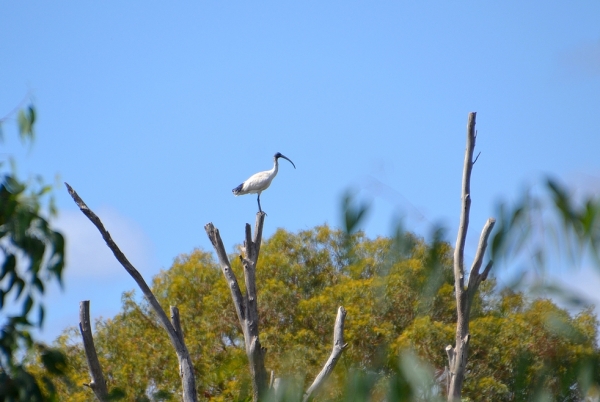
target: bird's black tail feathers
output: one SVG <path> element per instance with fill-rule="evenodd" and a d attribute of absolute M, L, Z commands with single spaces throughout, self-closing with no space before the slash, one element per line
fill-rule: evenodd
<path fill-rule="evenodd" d="M 240 194 L 238 193 L 241 192 L 243 185 L 243 183 L 233 189 L 232 191 L 234 195 Z"/>

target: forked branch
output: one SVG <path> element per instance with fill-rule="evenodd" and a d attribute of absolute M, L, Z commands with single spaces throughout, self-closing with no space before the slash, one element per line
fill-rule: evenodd
<path fill-rule="evenodd" d="M 471 302 L 481 282 L 486 279 L 489 272 L 493 264 L 490 259 L 482 274 L 480 270 L 485 252 L 487 250 L 488 240 L 495 224 L 495 218 L 489 218 L 482 231 L 475 257 L 471 269 L 469 276 L 467 288 L 467 304 L 466 308 L 468 313 L 470 312 Z"/>
<path fill-rule="evenodd" d="M 253 239 L 250 225 L 246 223 L 245 230 L 244 253 L 240 257 L 244 270 L 245 287 L 246 291 L 242 294 L 236 277 L 233 271 L 218 230 L 211 222 L 205 225 L 206 232 L 217 254 L 222 271 L 229 286 L 236 311 L 244 335 L 246 352 L 249 362 L 253 388 L 253 401 L 263 400 L 268 388 L 268 381 L 267 374 L 264 364 L 264 357 L 266 350 L 261 346 L 259 338 L 259 326 L 258 305 L 256 287 L 256 267 L 260 249 L 265 212 L 258 212 L 256 218 L 255 231 Z"/>
<path fill-rule="evenodd" d="M 245 225 L 245 238 L 243 250 L 240 260 L 243 266 L 246 292 L 242 293 L 237 279 L 233 271 L 218 230 L 211 222 L 205 225 L 206 232 L 216 252 L 224 276 L 229 286 L 234 304 L 244 336 L 246 349 L 253 383 L 253 401 L 259 401 L 264 399 L 270 387 L 276 395 L 279 381 L 271 371 L 271 380 L 269 382 L 264 364 L 264 357 L 266 350 L 261 346 L 259 338 L 259 323 L 256 281 L 256 268 L 260 250 L 265 213 L 259 211 L 256 218 L 254 237 L 252 237 L 250 224 Z M 305 394 L 304 401 L 308 401 L 327 379 L 333 370 L 343 351 L 348 346 L 344 342 L 343 330 L 346 313 L 344 307 L 339 307 L 334 330 L 334 341 L 333 350 L 323 369 Z"/>
<path fill-rule="evenodd" d="M 241 291 L 236 277 L 233 271 L 222 241 L 219 231 L 212 223 L 208 223 L 205 227 L 206 232 L 217 254 L 222 271 L 229 286 L 236 311 L 240 323 L 244 322 L 246 315 L 245 299 Z M 241 327 L 245 330 L 243 326 Z"/>
<path fill-rule="evenodd" d="M 469 331 L 470 311 L 472 301 L 481 282 L 486 279 L 492 266 L 491 260 L 480 274 L 480 270 L 487 247 L 487 242 L 495 223 L 495 219 L 491 218 L 486 222 L 481 235 L 475 258 L 472 265 L 467 285 L 465 288 L 464 251 L 469 222 L 471 202 L 471 192 L 470 187 L 472 168 L 478 157 L 473 161 L 473 156 L 477 134 L 475 130 L 476 113 L 469 113 L 467 129 L 466 149 L 464 158 L 461 194 L 461 212 L 456 244 L 454 252 L 454 269 L 455 293 L 457 308 L 457 317 L 456 342 L 455 346 L 447 346 L 446 351 L 449 360 L 450 380 L 448 392 L 448 402 L 460 401 L 462 388 L 467 360 L 470 335 Z"/>
<path fill-rule="evenodd" d="M 197 402 L 197 395 L 193 365 L 188 350 L 183 340 L 183 336 L 180 329 L 176 330 L 147 284 L 136 268 L 131 264 L 112 238 L 97 215 L 90 209 L 69 184 L 65 183 L 69 193 L 85 216 L 96 226 L 106 243 L 117 259 L 139 286 L 154 312 L 157 316 L 162 326 L 166 331 L 178 357 L 183 390 L 183 398 L 184 402 Z"/>

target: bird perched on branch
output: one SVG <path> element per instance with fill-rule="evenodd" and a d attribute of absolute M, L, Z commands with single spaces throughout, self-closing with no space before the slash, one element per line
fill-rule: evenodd
<path fill-rule="evenodd" d="M 260 203 L 260 198 L 261 192 L 267 189 L 278 172 L 278 159 L 283 158 L 287 160 L 295 167 L 294 163 L 290 159 L 278 152 L 274 156 L 274 165 L 271 170 L 260 172 L 253 175 L 241 184 L 232 190 L 234 196 L 257 193 L 258 195 L 257 199 L 259 210 L 259 212 L 263 213 Z"/>

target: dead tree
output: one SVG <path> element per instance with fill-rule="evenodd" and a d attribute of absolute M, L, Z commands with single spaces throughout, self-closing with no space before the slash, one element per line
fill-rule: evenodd
<path fill-rule="evenodd" d="M 171 320 L 170 320 L 145 281 L 139 272 L 128 260 L 113 240 L 101 221 L 95 213 L 91 211 L 81 198 L 69 185 L 65 183 L 70 195 L 83 213 L 98 229 L 107 245 L 121 264 L 136 282 L 142 291 L 152 309 L 157 316 L 161 325 L 168 335 L 171 342 L 175 349 L 179 363 L 179 372 L 182 383 L 182 394 L 184 402 L 197 402 L 197 392 L 195 384 L 195 378 L 192 361 L 188 350 L 185 344 L 177 307 L 171 306 Z M 94 389 L 95 386 L 101 387 L 102 378 L 93 373 L 91 386 L 100 402 L 105 394 L 105 389 Z M 84 346 L 89 360 L 90 355 L 95 356 L 96 352 L 93 346 L 93 342 L 85 342 L 86 336 L 84 334 Z M 91 339 L 91 329 L 82 330 L 82 334 L 87 333 Z M 81 321 L 89 323 L 89 316 Z"/>
<path fill-rule="evenodd" d="M 489 261 L 482 272 L 480 272 L 489 237 L 495 223 L 495 219 L 489 218 L 484 226 L 468 278 L 467 286 L 465 287 L 464 251 L 466 237 L 468 229 L 471 201 L 470 184 L 472 168 L 477 159 L 473 160 L 474 151 L 477 133 L 475 129 L 476 113 L 471 112 L 468 119 L 466 148 L 463 168 L 462 191 L 462 205 L 457 240 L 454 252 L 454 268 L 455 292 L 457 307 L 457 324 L 455 346 L 447 345 L 446 350 L 449 359 L 450 379 L 448 393 L 448 402 L 460 401 L 467 360 L 470 336 L 469 327 L 471 305 L 480 283 L 486 279 L 492 267 L 492 260 Z"/>
<path fill-rule="evenodd" d="M 100 402 L 108 401 L 108 391 L 105 379 L 99 362 L 94 344 L 91 327 L 89 309 L 90 301 L 82 301 L 80 304 L 80 322 L 79 326 L 83 341 L 84 348 L 88 364 L 88 368 L 91 379 L 90 383 L 83 385 L 90 387 Z"/>
<path fill-rule="evenodd" d="M 244 336 L 246 353 L 248 357 L 253 388 L 253 402 L 265 400 L 270 388 L 264 361 L 266 350 L 261 345 L 259 338 L 259 321 L 256 282 L 256 268 L 260 250 L 265 213 L 258 211 L 255 224 L 254 237 L 252 237 L 250 224 L 245 225 L 245 238 L 242 255 L 239 257 L 243 266 L 246 291 L 242 293 L 236 277 L 233 271 L 218 230 L 211 222 L 205 225 L 206 232 L 216 252 L 224 276 L 229 286 L 236 311 Z M 322 370 L 304 396 L 304 401 L 308 401 L 322 385 L 329 376 L 346 346 L 343 335 L 346 312 L 344 308 L 339 307 L 334 330 L 334 344 L 332 353 Z M 270 383 L 278 383 L 273 379 Z"/>
<path fill-rule="evenodd" d="M 264 357 L 266 350 L 261 346 L 259 338 L 259 324 L 256 292 L 255 269 L 260 249 L 263 225 L 265 214 L 260 212 L 257 215 L 254 238 L 251 238 L 251 230 L 250 225 L 246 223 L 244 247 L 246 256 L 239 255 L 243 265 L 246 288 L 246 294 L 242 295 L 237 279 L 232 269 L 218 230 L 209 222 L 205 227 L 206 232 L 215 249 L 224 275 L 229 285 L 236 311 L 244 336 L 246 353 L 249 359 L 253 390 L 253 397 L 255 401 L 264 399 L 268 388 L 267 374 L 264 363 Z"/>

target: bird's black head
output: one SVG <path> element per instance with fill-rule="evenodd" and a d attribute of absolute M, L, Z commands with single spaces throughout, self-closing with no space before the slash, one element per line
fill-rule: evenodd
<path fill-rule="evenodd" d="M 279 158 L 283 158 L 287 160 L 296 168 L 294 163 L 288 158 L 279 152 L 278 152 L 274 155 L 274 159 L 277 160 Z"/>

